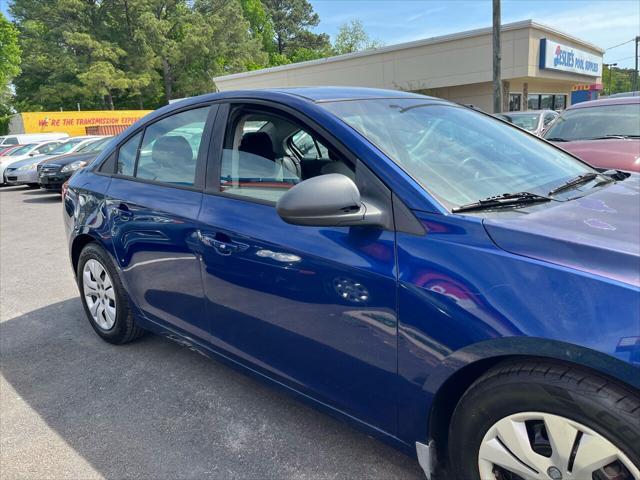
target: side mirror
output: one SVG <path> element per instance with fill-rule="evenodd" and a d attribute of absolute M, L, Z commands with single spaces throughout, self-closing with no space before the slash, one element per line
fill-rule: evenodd
<path fill-rule="evenodd" d="M 350 178 L 342 174 L 332 173 L 311 178 L 294 186 L 277 201 L 276 208 L 277 212 L 284 221 L 290 224 L 312 226 L 384 226 L 384 216 L 382 211 L 371 204 L 362 202 L 358 188 Z"/>

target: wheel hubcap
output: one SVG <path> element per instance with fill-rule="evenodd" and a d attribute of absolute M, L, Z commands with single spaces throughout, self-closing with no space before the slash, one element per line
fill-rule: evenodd
<path fill-rule="evenodd" d="M 480 447 L 478 459 L 481 480 L 640 480 L 640 471 L 622 451 L 601 435 L 580 423 L 557 415 L 535 412 L 525 412 L 508 416 L 497 422 L 486 432 Z"/>
<path fill-rule="evenodd" d="M 116 320 L 116 300 L 113 285 L 110 277 L 107 271 L 101 263 L 94 259 L 89 259 L 85 264 L 83 268 L 83 291 L 86 303 L 88 307 L 93 320 L 100 328 L 106 331 L 112 329 Z"/>

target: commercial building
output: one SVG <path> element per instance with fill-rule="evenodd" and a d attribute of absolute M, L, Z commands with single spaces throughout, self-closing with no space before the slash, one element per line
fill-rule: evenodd
<path fill-rule="evenodd" d="M 486 111 L 492 111 L 492 28 L 484 28 L 333 57 L 213 78 L 217 88 L 222 90 L 323 85 L 341 85 L 386 88 L 424 93 L 465 104 L 471 104 Z M 576 85 L 597 85 L 601 83 L 603 49 L 550 27 L 528 20 L 502 25 L 501 36 L 504 111 L 546 108 L 562 109 L 571 103 L 571 94 Z"/>

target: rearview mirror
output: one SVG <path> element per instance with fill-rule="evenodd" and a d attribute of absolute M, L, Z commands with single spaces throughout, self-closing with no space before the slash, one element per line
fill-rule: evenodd
<path fill-rule="evenodd" d="M 359 226 L 370 225 L 383 226 L 383 216 L 381 210 L 369 203 L 364 203 L 361 199 L 359 190 L 353 181 L 348 177 L 342 174 L 332 173 L 311 178 L 294 186 L 277 201 L 276 208 L 277 212 L 284 221 L 290 224 L 312 226 Z"/>

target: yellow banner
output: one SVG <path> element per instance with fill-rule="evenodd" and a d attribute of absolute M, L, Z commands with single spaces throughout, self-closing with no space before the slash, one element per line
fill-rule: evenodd
<path fill-rule="evenodd" d="M 116 125 L 114 126 L 130 125 L 152 111 L 150 110 L 120 110 L 112 111 L 108 110 L 106 111 L 74 111 L 52 112 L 25 112 L 21 113 L 25 133 L 64 132 L 71 136 L 86 135 L 86 127 Z"/>

